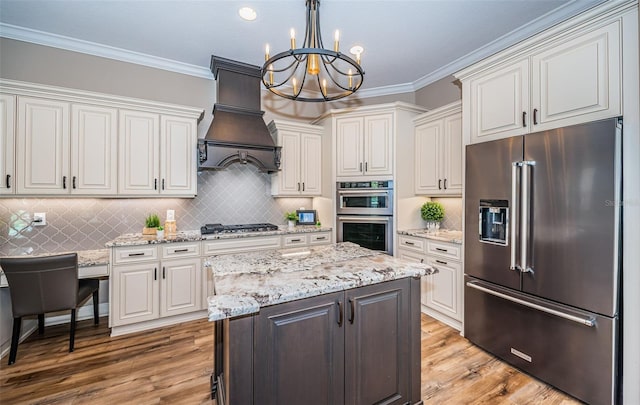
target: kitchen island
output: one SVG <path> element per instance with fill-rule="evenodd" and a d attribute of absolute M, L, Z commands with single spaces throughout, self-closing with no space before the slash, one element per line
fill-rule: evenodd
<path fill-rule="evenodd" d="M 276 250 L 209 257 L 204 264 L 213 272 L 214 294 L 208 298 L 210 320 L 216 322 L 216 359 L 212 383 L 212 396 L 217 394 L 218 404 L 337 403 L 373 404 L 381 402 L 391 404 L 420 403 L 420 277 L 434 272 L 430 266 L 398 259 L 348 242 L 293 250 Z"/>

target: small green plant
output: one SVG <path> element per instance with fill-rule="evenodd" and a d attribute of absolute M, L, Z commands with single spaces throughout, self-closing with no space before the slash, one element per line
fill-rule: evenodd
<path fill-rule="evenodd" d="M 158 226 L 157 229 L 157 231 L 163 231 L 164 230 L 163 226 Z"/>
<path fill-rule="evenodd" d="M 298 219 L 298 217 L 295 211 L 291 212 L 286 212 L 285 215 L 285 219 L 292 221 L 297 221 Z"/>
<path fill-rule="evenodd" d="M 145 226 L 148 228 L 156 228 L 160 226 L 160 219 L 158 215 L 156 214 L 151 214 L 146 217 L 145 222 Z"/>
<path fill-rule="evenodd" d="M 317 220 L 316 224 L 317 225 L 315 226 L 320 228 L 322 225 L 320 221 L 321 220 Z"/>
<path fill-rule="evenodd" d="M 433 202 L 429 201 L 424 203 L 421 208 L 421 215 L 423 220 L 427 221 L 440 222 L 444 217 L 444 210 L 443 205 L 437 202 Z"/>

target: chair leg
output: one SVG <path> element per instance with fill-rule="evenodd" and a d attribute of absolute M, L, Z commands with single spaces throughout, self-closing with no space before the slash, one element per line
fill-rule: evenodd
<path fill-rule="evenodd" d="M 38 314 L 38 331 L 39 335 L 43 335 L 44 333 L 44 323 L 45 317 L 44 319 L 44 314 Z"/>
<path fill-rule="evenodd" d="M 69 348 L 69 352 L 73 352 L 74 350 L 75 333 L 76 325 L 76 309 L 72 309 L 71 312 L 70 333 Z"/>
<path fill-rule="evenodd" d="M 99 290 L 97 290 L 93 292 L 93 306 L 94 320 L 94 324 L 97 325 L 99 324 Z"/>
<path fill-rule="evenodd" d="M 21 327 L 21 317 L 13 318 L 13 328 L 9 359 L 8 366 L 14 364 L 15 362 Z"/>

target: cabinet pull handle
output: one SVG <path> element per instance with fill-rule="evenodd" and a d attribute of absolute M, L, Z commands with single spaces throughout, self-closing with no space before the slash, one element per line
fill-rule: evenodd
<path fill-rule="evenodd" d="M 297 238 L 298 239 L 291 239 L 290 242 L 301 242 L 301 239 Z"/>
<path fill-rule="evenodd" d="M 302 191 L 305 191 L 305 184 L 306 183 L 302 182 Z"/>
<path fill-rule="evenodd" d="M 316 240 L 324 240 L 327 238 L 323 236 L 324 237 L 317 237 Z"/>
<path fill-rule="evenodd" d="M 359 171 L 362 172 L 363 172 L 363 165 L 361 161 L 359 164 Z"/>
<path fill-rule="evenodd" d="M 424 258 L 421 258 L 420 263 L 424 263 Z"/>
<path fill-rule="evenodd" d="M 162 185 L 161 186 L 162 190 L 165 190 L 165 180 L 163 177 L 162 181 Z"/>
<path fill-rule="evenodd" d="M 343 315 L 344 317 L 343 308 L 343 303 L 340 301 L 337 302 L 338 308 L 338 312 L 339 310 L 338 317 L 338 326 L 341 327 L 343 323 Z"/>
<path fill-rule="evenodd" d="M 297 186 L 297 191 L 300 191 L 301 187 L 300 188 L 300 184 L 298 181 Z"/>
<path fill-rule="evenodd" d="M 443 252 L 448 252 L 448 249 L 437 248 L 436 246 L 435 250 Z"/>
<path fill-rule="evenodd" d="M 414 246 L 415 244 L 414 242 L 406 241 L 405 240 L 405 244 L 408 245 Z"/>
<path fill-rule="evenodd" d="M 447 179 L 444 179 L 444 188 L 446 191 L 447 187 Z"/>
<path fill-rule="evenodd" d="M 154 268 L 154 281 L 157 281 L 157 268 Z"/>
<path fill-rule="evenodd" d="M 350 309 L 350 314 L 349 321 L 352 325 L 354 322 L 355 316 L 355 312 L 354 301 L 351 299 L 349 299 Z"/>
<path fill-rule="evenodd" d="M 368 162 L 365 162 L 365 172 L 369 171 L 368 170 Z"/>
<path fill-rule="evenodd" d="M 159 179 L 155 178 L 154 179 L 154 190 L 157 190 L 157 180 Z"/>
<path fill-rule="evenodd" d="M 165 267 L 166 266 L 163 266 L 162 271 L 162 278 L 164 279 L 166 278 Z"/>
<path fill-rule="evenodd" d="M 442 180 L 440 178 L 438 181 L 438 189 L 442 189 L 441 184 Z"/>
<path fill-rule="evenodd" d="M 441 264 L 446 265 L 449 263 L 439 260 L 435 260 L 435 262 Z"/>
<path fill-rule="evenodd" d="M 11 184 L 10 182 L 11 176 L 12 175 L 8 174 L 6 176 L 6 188 L 11 188 Z"/>
<path fill-rule="evenodd" d="M 72 179 L 72 188 L 75 189 L 76 189 L 76 176 L 73 176 Z"/>
<path fill-rule="evenodd" d="M 63 189 L 66 189 L 66 180 L 67 176 L 63 176 Z"/>
<path fill-rule="evenodd" d="M 538 109 L 534 109 L 533 112 L 533 124 L 536 125 L 538 124 L 537 119 L 537 115 Z"/>
<path fill-rule="evenodd" d="M 185 249 L 178 249 L 174 250 L 174 253 L 184 252 L 188 252 L 188 248 L 183 248 Z"/>
<path fill-rule="evenodd" d="M 144 252 L 141 252 L 137 253 L 129 253 L 128 255 L 129 257 L 140 256 L 144 256 L 145 254 Z"/>
<path fill-rule="evenodd" d="M 522 114 L 522 126 L 524 127 L 528 126 L 526 124 L 526 111 L 523 111 Z"/>

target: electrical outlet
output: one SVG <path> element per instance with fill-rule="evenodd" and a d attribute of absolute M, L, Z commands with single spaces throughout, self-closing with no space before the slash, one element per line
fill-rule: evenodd
<path fill-rule="evenodd" d="M 33 225 L 36 226 L 42 226 L 46 225 L 46 213 L 34 213 L 33 216 Z"/>

